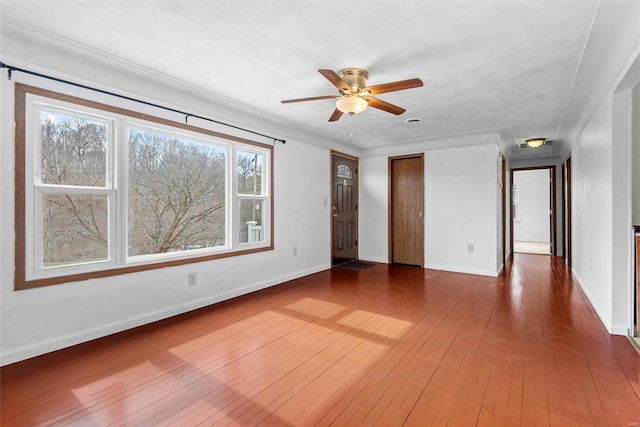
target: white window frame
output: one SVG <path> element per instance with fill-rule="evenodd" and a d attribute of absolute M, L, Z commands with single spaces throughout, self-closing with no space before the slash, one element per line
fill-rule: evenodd
<path fill-rule="evenodd" d="M 16 236 L 16 252 L 23 248 L 24 253 L 16 255 L 16 289 L 24 289 L 98 277 L 104 277 L 136 271 L 210 260 L 273 249 L 273 210 L 272 183 L 273 147 L 237 137 L 140 113 L 16 83 L 16 106 L 24 105 L 23 123 L 16 123 L 17 128 L 23 127 L 16 134 L 16 151 L 24 150 L 24 165 L 16 164 L 16 176 L 23 174 L 24 188 L 16 188 L 16 205 L 24 207 L 23 215 L 16 219 L 16 230 L 24 230 L 23 236 Z M 216 146 L 225 150 L 225 246 L 202 248 L 159 254 L 128 256 L 127 196 L 128 172 L 128 128 L 133 128 L 166 134 Z M 106 181 L 103 187 L 45 184 L 41 182 L 40 139 L 41 135 L 40 110 L 70 114 L 105 123 L 107 127 Z M 56 193 L 106 196 L 108 203 L 108 258 L 104 260 L 51 267 L 43 267 L 43 196 Z M 237 151 L 256 153 L 262 156 L 262 195 L 239 194 L 237 187 Z M 240 243 L 239 234 L 240 201 L 245 199 L 260 200 L 263 205 L 263 217 L 264 239 L 258 242 Z"/>
<path fill-rule="evenodd" d="M 269 162 L 265 161 L 269 158 L 264 151 L 256 147 L 236 146 L 233 149 L 233 161 L 237 166 L 238 151 L 263 155 L 263 165 L 261 189 L 261 194 L 243 194 L 238 192 L 237 174 L 235 170 L 233 176 L 233 193 L 235 197 L 234 205 L 240 214 L 240 203 L 244 200 L 254 200 L 262 202 L 264 207 L 261 210 L 263 229 L 263 240 L 254 243 L 248 242 L 241 243 L 239 240 L 239 232 L 234 236 L 236 240 L 234 242 L 237 246 L 248 247 L 254 245 L 258 245 L 270 240 L 271 227 L 267 227 L 264 225 L 271 223 L 271 209 L 269 209 L 269 198 L 265 193 L 265 188 L 270 189 L 270 183 L 269 179 L 270 175 Z M 238 232 L 240 227 L 245 227 L 241 223 L 235 228 Z"/>
<path fill-rule="evenodd" d="M 116 125 L 113 118 L 97 110 L 87 108 L 79 109 L 68 103 L 52 103 L 47 99 L 29 94 L 27 98 L 26 123 L 33 125 L 26 127 L 26 186 L 25 190 L 27 251 L 25 255 L 27 279 L 35 279 L 68 274 L 89 272 L 98 269 L 113 268 L 116 264 L 116 246 L 111 242 L 115 242 L 116 218 L 109 214 L 107 260 L 80 263 L 67 266 L 43 267 L 41 261 L 43 257 L 43 245 L 38 243 L 43 241 L 43 200 L 46 194 L 96 195 L 106 196 L 109 213 L 116 207 L 116 191 L 113 179 L 113 160 L 117 148 L 109 143 L 109 139 L 115 139 Z M 48 184 L 42 183 L 41 152 L 40 114 L 42 110 L 71 115 L 104 123 L 107 128 L 107 149 L 104 187 Z"/>
<path fill-rule="evenodd" d="M 120 134 L 120 151 L 124 153 L 119 159 L 121 163 L 118 168 L 123 172 L 119 174 L 119 185 L 124 190 L 120 192 L 119 203 L 125 207 L 117 213 L 124 216 L 119 222 L 127 225 L 128 211 L 128 180 L 129 176 L 128 159 L 128 130 L 131 128 L 188 139 L 193 141 L 212 145 L 224 149 L 225 153 L 225 173 L 226 177 L 225 184 L 225 245 L 211 248 L 193 249 L 188 251 L 130 256 L 128 252 L 128 227 L 122 227 L 120 237 L 121 242 L 120 255 L 127 264 L 135 265 L 166 260 L 181 259 L 193 256 L 193 254 L 207 254 L 231 251 L 237 247 L 231 244 L 232 240 L 229 233 L 232 213 L 230 206 L 230 181 L 229 177 L 231 164 L 230 160 L 233 144 L 211 138 L 206 138 L 197 133 L 181 129 L 177 131 L 169 126 L 140 120 L 126 119 L 123 123 Z"/>

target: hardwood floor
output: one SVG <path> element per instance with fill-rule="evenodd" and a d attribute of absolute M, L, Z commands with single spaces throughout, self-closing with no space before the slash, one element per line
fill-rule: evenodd
<path fill-rule="evenodd" d="M 209 425 L 322 426 L 328 425 L 455 426 L 637 426 L 640 421 L 640 357 L 625 337 L 607 335 L 586 297 L 557 257 L 517 254 L 501 277 L 494 278 L 428 270 L 415 267 L 378 265 L 360 272 L 334 269 L 167 320 L 1 368 L 1 426 L 70 425 L 184 426 Z"/>

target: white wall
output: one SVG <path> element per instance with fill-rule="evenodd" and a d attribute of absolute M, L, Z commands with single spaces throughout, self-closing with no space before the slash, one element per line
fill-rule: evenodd
<path fill-rule="evenodd" d="M 495 276 L 499 268 L 498 255 L 498 239 L 499 195 L 499 161 L 497 143 L 485 145 L 423 151 L 425 155 L 425 267 L 453 271 Z M 360 204 L 361 208 L 360 223 L 360 258 L 388 262 L 388 156 L 377 156 L 361 159 L 360 166 Z M 474 252 L 467 252 L 467 244 L 473 244 Z"/>
<path fill-rule="evenodd" d="M 549 181 L 549 170 L 544 169 L 536 170 L 514 171 L 514 185 L 516 186 L 517 200 L 517 218 L 514 219 L 514 241 L 550 242 L 549 205 L 550 196 Z"/>
<path fill-rule="evenodd" d="M 13 264 L 14 260 L 14 213 L 13 84 L 18 81 L 86 97 L 97 96 L 89 92 L 17 73 L 10 82 L 3 71 L 0 83 L 2 116 L 1 120 L 0 171 L 0 252 L 2 256 L 0 262 L 0 363 L 6 364 L 187 311 L 325 269 L 330 267 L 330 233 L 329 212 L 323 201 L 330 198 L 330 150 L 289 138 L 286 145 L 278 144 L 274 150 L 275 172 L 274 194 L 275 208 L 274 250 L 260 253 L 200 263 L 14 292 Z M 186 109 L 202 105 L 205 100 L 182 93 L 180 105 L 172 104 L 172 96 L 162 99 L 163 104 Z M 99 101 L 139 110 L 143 107 L 101 95 L 97 97 Z M 191 272 L 197 272 L 198 282 L 197 286 L 187 286 L 187 274 Z M 137 96 L 134 91 L 124 91 L 128 84 L 124 79 L 114 91 Z M 156 86 L 157 97 L 162 98 L 164 93 L 171 93 L 171 86 Z M 168 113 L 144 107 L 146 113 L 169 117 Z M 208 102 L 209 110 L 224 115 L 224 110 L 215 110 L 215 103 Z M 298 247 L 297 255 L 293 255 L 293 245 Z M 247 126 L 254 124 L 247 115 Z M 31 64 L 31 68 L 38 68 L 38 64 Z"/>
<path fill-rule="evenodd" d="M 611 134 L 612 112 L 611 97 L 609 97 L 600 106 L 580 136 L 572 154 L 572 210 L 573 214 L 572 249 L 572 268 L 582 287 L 605 325 L 610 329 L 612 324 L 612 265 L 611 261 L 612 245 L 611 231 L 612 227 L 612 138 Z"/>
<path fill-rule="evenodd" d="M 498 151 L 497 144 L 430 151 L 425 154 L 425 267 L 430 268 L 494 276 L 497 275 L 497 260 L 498 230 L 496 218 L 499 214 L 498 193 L 499 178 L 497 165 L 498 159 Z M 473 252 L 468 252 L 468 245 L 473 245 Z"/>
<path fill-rule="evenodd" d="M 631 163 L 631 139 L 629 131 L 632 125 L 631 98 L 630 92 L 640 79 L 640 2 L 600 2 L 592 30 L 592 36 L 607 34 L 599 43 L 607 43 L 606 57 L 596 53 L 596 48 L 588 43 L 581 62 L 593 71 L 589 73 L 578 73 L 574 87 L 590 87 L 589 97 L 584 99 L 572 99 L 572 103 L 582 103 L 582 108 L 578 124 L 570 131 L 568 141 L 572 147 L 572 196 L 573 200 L 572 259 L 573 272 L 604 324 L 611 333 L 623 335 L 631 328 L 632 294 L 631 265 L 631 188 L 632 172 L 637 166 Z"/>

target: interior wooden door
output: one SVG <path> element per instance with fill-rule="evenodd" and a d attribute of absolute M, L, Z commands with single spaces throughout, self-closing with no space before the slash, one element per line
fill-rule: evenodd
<path fill-rule="evenodd" d="M 424 160 L 422 155 L 390 158 L 390 239 L 390 247 L 389 251 L 391 262 L 410 265 L 423 266 L 424 260 L 424 217 L 423 213 L 424 205 Z"/>
<path fill-rule="evenodd" d="M 332 205 L 331 209 L 332 221 L 332 265 L 337 265 L 358 259 L 357 248 L 357 194 L 358 178 L 357 159 L 336 153 L 332 153 Z"/>

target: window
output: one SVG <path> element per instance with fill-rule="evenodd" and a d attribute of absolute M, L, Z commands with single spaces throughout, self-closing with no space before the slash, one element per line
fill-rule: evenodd
<path fill-rule="evenodd" d="M 21 289 L 238 255 L 272 249 L 272 147 L 243 139 L 69 96 L 18 84 L 16 90 L 16 230 L 20 231 L 16 237 L 16 289 Z"/>
<path fill-rule="evenodd" d="M 128 127 L 128 154 L 127 211 L 128 229 L 127 254 L 130 258 L 205 248 L 223 248 L 227 245 L 226 220 L 226 168 L 227 148 L 204 140 L 197 140 L 154 130 L 137 127 Z"/>

